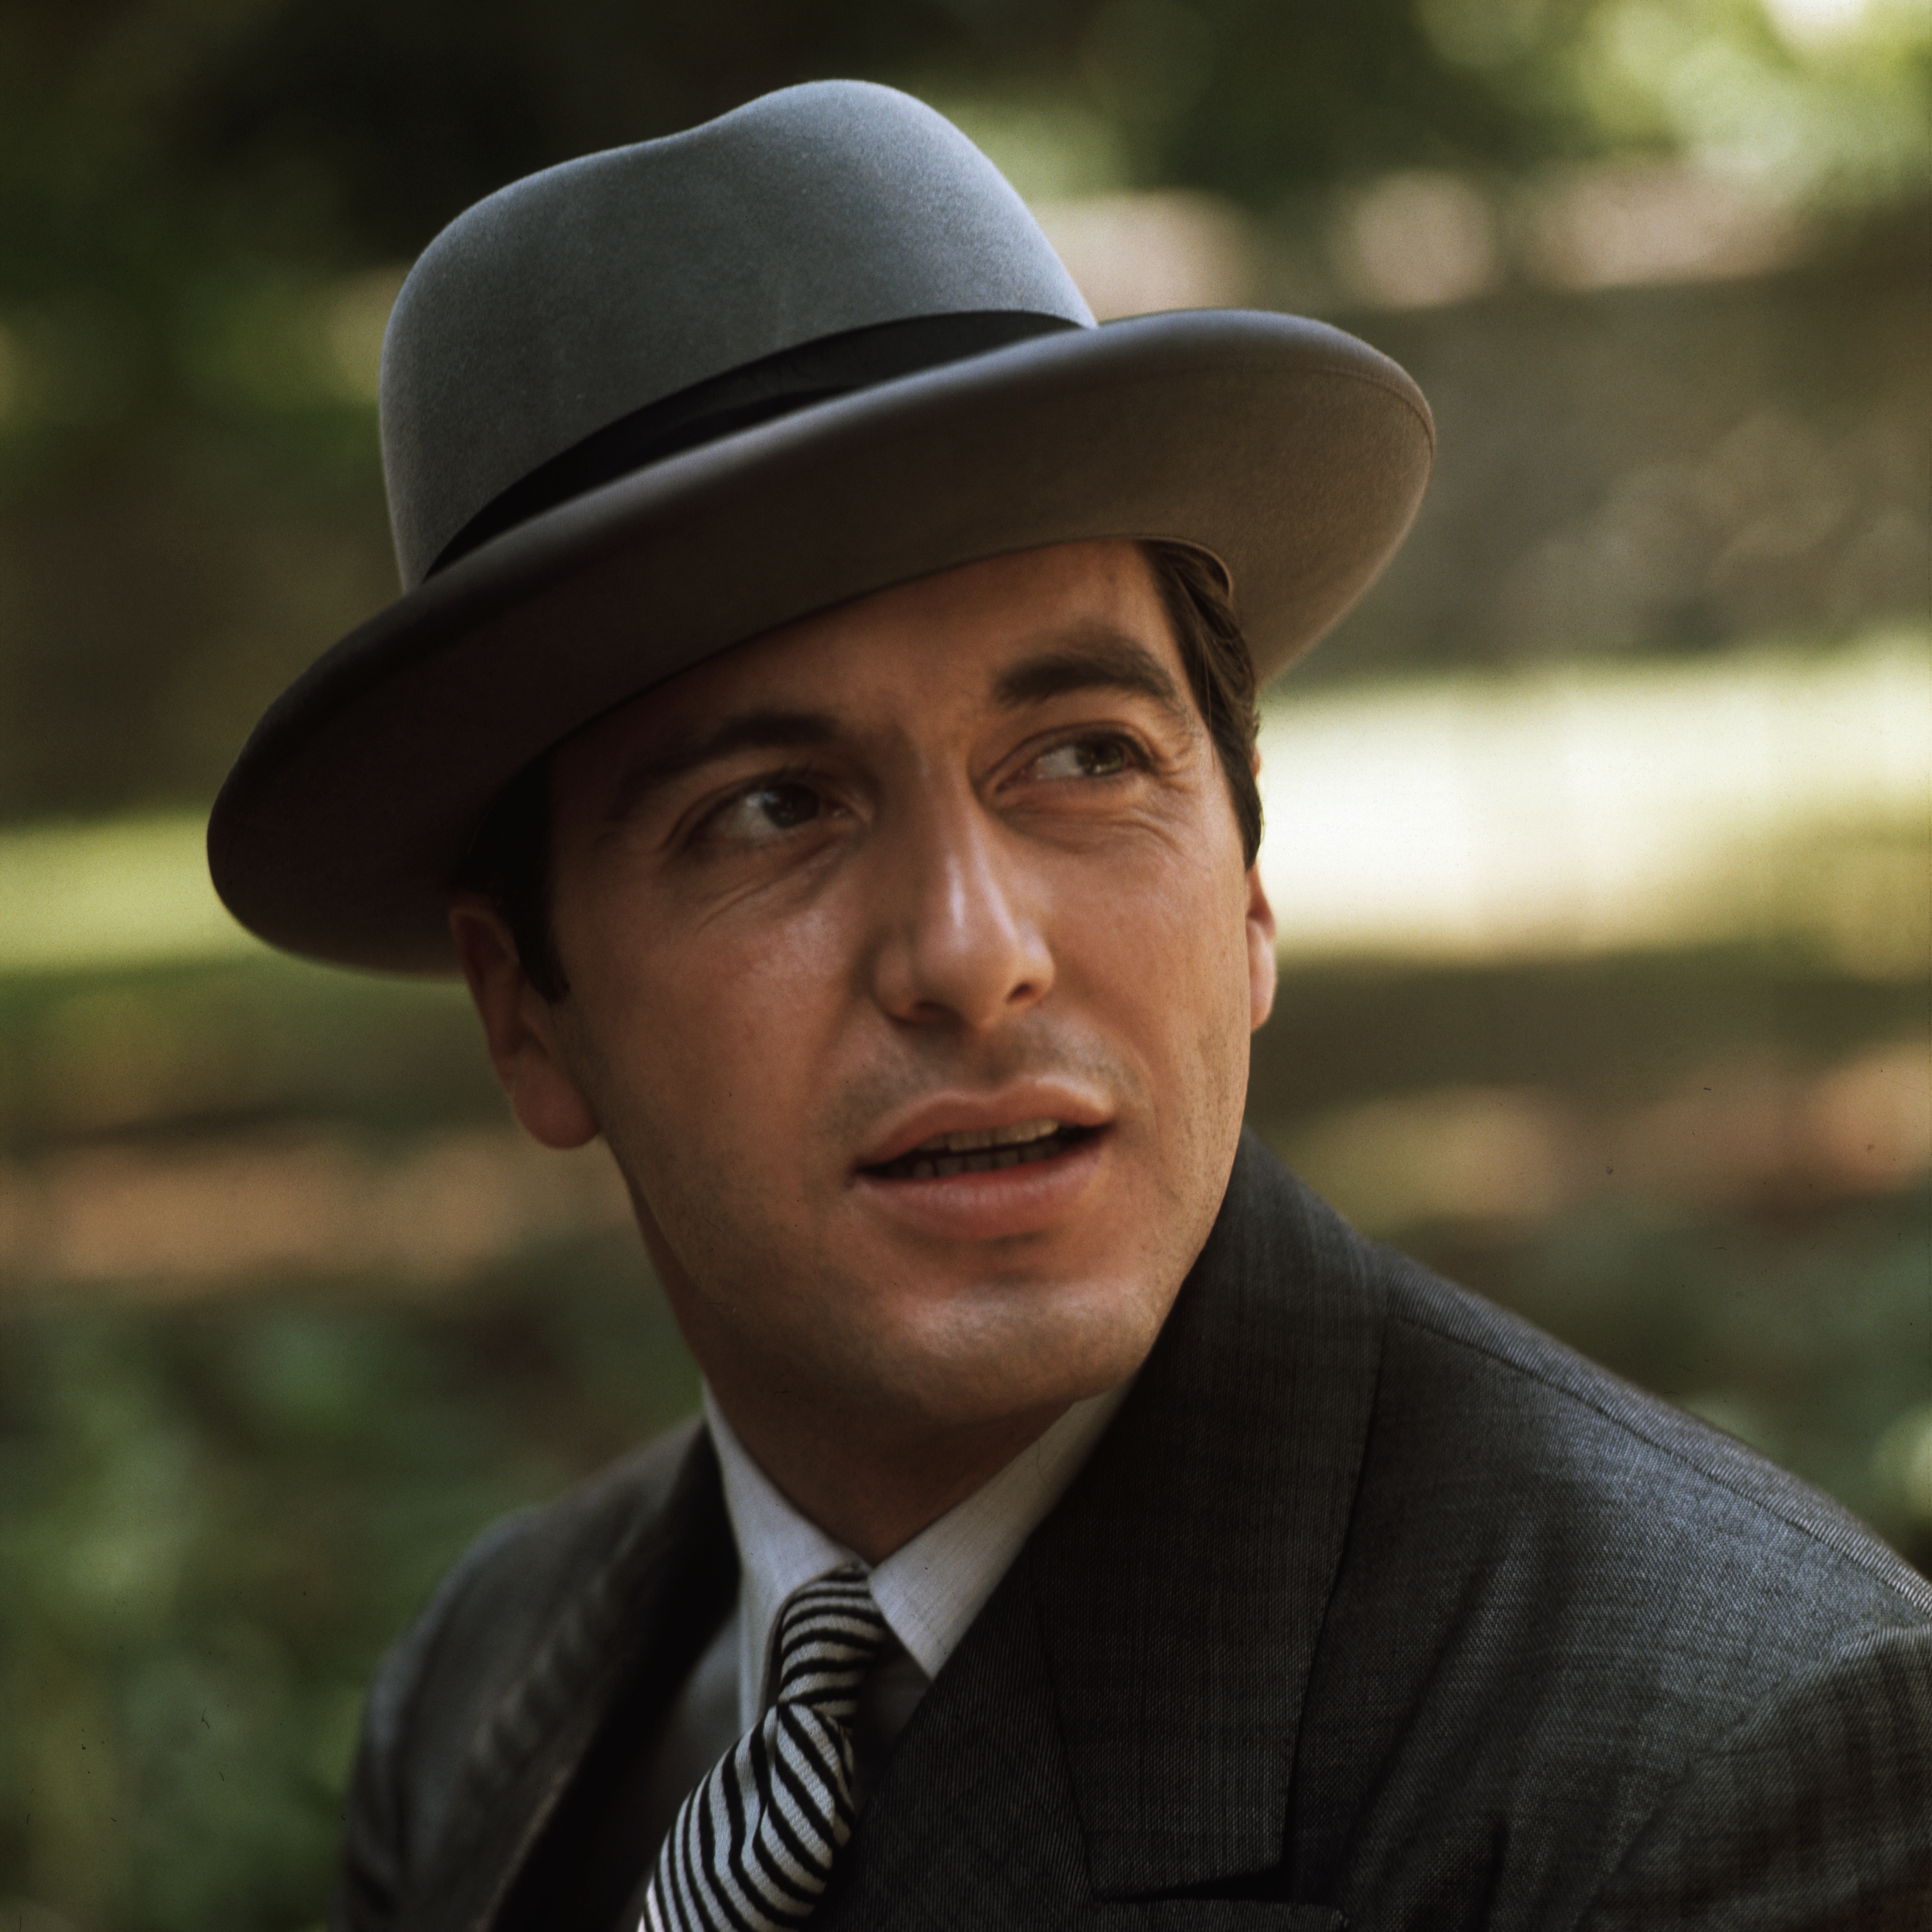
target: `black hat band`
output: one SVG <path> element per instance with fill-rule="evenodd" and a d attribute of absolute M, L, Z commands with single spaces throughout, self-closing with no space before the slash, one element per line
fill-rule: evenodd
<path fill-rule="evenodd" d="M 646 404 L 580 440 L 493 497 L 444 545 L 425 574 L 430 577 L 490 539 L 557 505 L 666 458 L 818 403 L 1046 334 L 1080 327 L 1063 316 L 1025 311 L 988 310 L 916 316 L 836 333 L 782 350 Z"/>

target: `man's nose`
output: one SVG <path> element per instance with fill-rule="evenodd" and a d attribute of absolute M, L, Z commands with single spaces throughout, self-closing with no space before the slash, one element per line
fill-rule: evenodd
<path fill-rule="evenodd" d="M 878 942 L 874 968 L 875 998 L 890 1017 L 910 1024 L 986 1029 L 1039 1003 L 1051 988 L 1054 968 L 1041 918 L 1041 896 L 1024 848 L 976 796 L 926 797 L 886 838 L 875 884 Z"/>

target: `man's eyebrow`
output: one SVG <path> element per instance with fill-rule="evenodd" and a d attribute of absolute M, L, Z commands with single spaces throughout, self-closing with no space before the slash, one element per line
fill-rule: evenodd
<path fill-rule="evenodd" d="M 1192 715 L 1179 686 L 1156 657 L 1138 640 L 1106 626 L 1096 626 L 1027 657 L 1003 672 L 993 685 L 993 702 L 1004 710 L 1085 691 L 1107 690 L 1140 694 L 1180 718 Z M 654 794 L 691 772 L 742 751 L 816 748 L 834 741 L 842 734 L 838 721 L 826 713 L 770 709 L 735 714 L 696 739 L 644 752 L 626 762 L 604 820 L 616 824 L 632 815 Z"/>
<path fill-rule="evenodd" d="M 784 710 L 736 713 L 696 739 L 644 752 L 626 763 L 604 819 L 613 825 L 631 816 L 654 794 L 689 772 L 745 750 L 784 750 L 824 746 L 839 735 L 836 721 L 825 714 Z"/>
<path fill-rule="evenodd" d="M 993 700 L 1001 709 L 1016 709 L 1055 698 L 1091 690 L 1129 692 L 1148 698 L 1178 718 L 1191 716 L 1190 709 L 1175 679 L 1147 646 L 1129 634 L 1098 626 L 1022 660 L 1003 672 L 993 685 Z"/>

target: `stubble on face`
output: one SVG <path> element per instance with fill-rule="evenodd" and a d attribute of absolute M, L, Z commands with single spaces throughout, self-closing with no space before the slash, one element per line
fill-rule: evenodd
<path fill-rule="evenodd" d="M 653 1264 L 688 1341 L 714 1385 L 739 1389 L 760 1404 L 807 1405 L 855 1433 L 909 1444 L 934 1427 L 968 1426 L 1021 1412 L 1055 1415 L 1072 1402 L 1112 1388 L 1138 1368 L 1210 1226 L 1233 1151 L 1220 1127 L 1245 1096 L 1210 1052 L 1221 1036 L 1204 1023 L 1199 1031 L 1204 1088 L 1166 1136 L 1173 1155 L 1151 1172 L 1156 1198 L 1109 1241 L 1097 1267 L 1047 1234 L 980 1242 L 969 1261 L 936 1244 L 858 1252 L 782 1172 L 742 1169 L 710 1138 L 674 1139 L 654 1130 L 660 1114 L 631 1098 L 580 1031 L 573 1058 L 590 1091 Z M 939 1088 L 994 1090 L 1022 1081 L 1073 1082 L 1110 1096 L 1117 1135 L 1138 1136 L 1150 1105 L 1136 1069 L 1100 1043 L 1046 1028 L 970 1058 L 944 1052 L 877 1068 L 833 1094 L 801 1136 L 826 1151 L 824 1175 L 847 1148 L 865 1143 L 878 1121 Z M 928 1298 L 904 1292 L 922 1271 L 950 1290 Z"/>

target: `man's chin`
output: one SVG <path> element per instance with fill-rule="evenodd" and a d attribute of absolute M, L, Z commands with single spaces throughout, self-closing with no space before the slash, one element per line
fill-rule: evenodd
<path fill-rule="evenodd" d="M 1173 1298 L 1085 1282 L 1018 1291 L 1004 1286 L 946 1310 L 946 1320 L 897 1329 L 897 1346 L 881 1348 L 877 1341 L 895 1336 L 894 1325 L 883 1322 L 875 1329 L 861 1380 L 851 1389 L 851 1406 L 868 1432 L 994 1431 L 1032 1419 L 1042 1428 L 1074 1402 L 1107 1392 L 1136 1373 L 1152 1347 Z"/>

